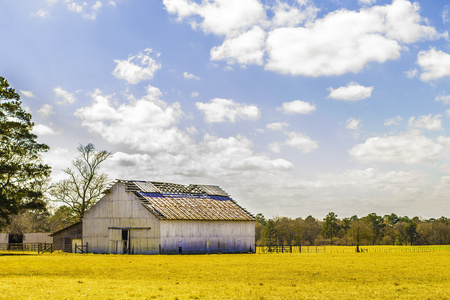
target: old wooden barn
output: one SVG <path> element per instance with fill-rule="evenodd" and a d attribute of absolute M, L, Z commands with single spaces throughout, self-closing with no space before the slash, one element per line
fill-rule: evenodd
<path fill-rule="evenodd" d="M 195 253 L 232 253 L 255 252 L 255 219 L 253 215 L 240 206 L 225 192 L 219 186 L 203 185 L 191 185 L 187 186 L 179 184 L 143 181 L 129 181 L 121 180 L 116 182 L 105 196 L 98 202 L 84 215 L 83 224 L 83 244 L 88 243 L 89 252 L 100 253 L 160 254 Z"/>

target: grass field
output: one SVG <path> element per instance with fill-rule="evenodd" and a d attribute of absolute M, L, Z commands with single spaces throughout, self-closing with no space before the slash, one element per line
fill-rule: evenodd
<path fill-rule="evenodd" d="M 0 253 L 0 299 L 125 299 L 130 298 L 149 299 L 351 299 L 450 299 L 450 251 L 424 252 L 376 252 L 356 253 L 348 251 L 336 251 L 345 248 L 334 247 L 335 253 L 208 255 L 143 256 L 76 254 L 55 254 Z"/>

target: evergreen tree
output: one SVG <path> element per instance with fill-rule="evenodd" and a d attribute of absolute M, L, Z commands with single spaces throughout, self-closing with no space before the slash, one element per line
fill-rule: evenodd
<path fill-rule="evenodd" d="M 32 133 L 34 124 L 31 120 L 32 116 L 23 110 L 21 106 L 20 95 L 10 88 L 6 79 L 0 76 L 0 191 L 0 229 L 10 222 L 10 217 L 27 210 L 45 210 L 45 202 L 42 200 L 43 194 L 42 188 L 50 174 L 50 167 L 42 162 L 40 154 L 49 150 L 48 145 L 36 143 L 37 136 Z"/>

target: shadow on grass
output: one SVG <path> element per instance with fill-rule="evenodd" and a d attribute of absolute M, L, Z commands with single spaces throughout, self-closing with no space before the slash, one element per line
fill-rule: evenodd
<path fill-rule="evenodd" d="M 0 257 L 3 256 L 30 256 L 37 255 L 39 254 L 31 253 L 14 252 L 0 252 Z"/>

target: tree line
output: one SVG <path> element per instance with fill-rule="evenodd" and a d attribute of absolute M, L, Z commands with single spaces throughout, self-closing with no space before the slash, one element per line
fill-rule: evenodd
<path fill-rule="evenodd" d="M 415 217 L 399 216 L 394 213 L 382 216 L 372 213 L 360 218 L 356 216 L 339 219 L 335 212 L 329 212 L 322 221 L 311 216 L 304 218 L 275 217 L 267 220 L 262 214 L 256 214 L 256 227 L 255 232 L 257 245 L 301 245 L 305 246 L 314 245 L 345 245 L 349 246 L 372 245 L 450 245 L 450 220 L 445 217 L 426 219 Z"/>

